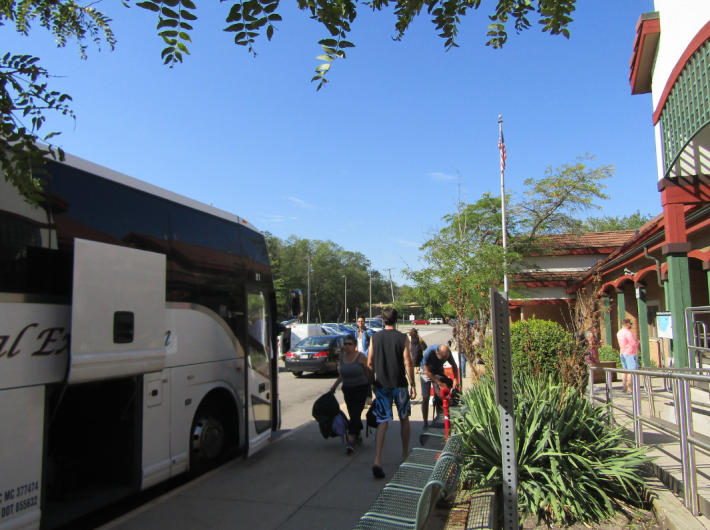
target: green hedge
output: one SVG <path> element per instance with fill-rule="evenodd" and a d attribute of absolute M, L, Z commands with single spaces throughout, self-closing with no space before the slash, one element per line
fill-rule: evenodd
<path fill-rule="evenodd" d="M 612 361 L 616 362 L 616 367 L 621 369 L 620 353 L 612 347 L 608 345 L 604 345 L 599 347 L 598 352 L 600 361 Z"/>
<path fill-rule="evenodd" d="M 558 374 L 559 370 L 557 365 L 560 351 L 567 352 L 572 351 L 574 342 L 572 335 L 555 322 L 532 318 L 532 319 L 516 322 L 511 325 L 511 349 L 514 374 L 528 373 Z"/>

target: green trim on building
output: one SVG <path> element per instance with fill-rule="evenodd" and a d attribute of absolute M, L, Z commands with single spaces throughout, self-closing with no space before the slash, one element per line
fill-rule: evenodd
<path fill-rule="evenodd" d="M 675 368 L 684 368 L 689 367 L 689 361 L 685 317 L 685 309 L 691 305 L 690 277 L 687 255 L 675 255 L 669 254 L 667 258 L 668 274 L 668 287 L 667 291 L 670 311 L 672 315 L 672 324 L 673 332 L 672 349 Z M 690 360 L 690 367 L 694 367 L 694 360 Z"/>
<path fill-rule="evenodd" d="M 685 148 L 692 140 L 710 121 L 710 40 L 708 40 L 691 56 L 672 88 L 660 116 L 664 176 L 668 177 L 671 170 Z"/>
<path fill-rule="evenodd" d="M 618 329 L 620 330 L 622 326 L 622 320 L 626 317 L 625 296 L 625 292 L 622 290 L 621 292 L 617 292 L 617 301 Z"/>
<path fill-rule="evenodd" d="M 612 336 L 611 321 L 610 300 L 608 296 L 603 296 L 603 312 L 605 328 L 605 344 L 612 347 Z"/>
<path fill-rule="evenodd" d="M 646 300 L 646 291 L 645 287 L 637 287 L 636 293 L 638 312 L 638 324 L 641 355 L 644 367 L 651 367 L 650 356 L 650 347 L 648 329 L 648 314 Z"/>

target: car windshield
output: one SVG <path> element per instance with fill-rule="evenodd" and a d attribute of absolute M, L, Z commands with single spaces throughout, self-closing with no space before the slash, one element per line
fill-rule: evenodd
<path fill-rule="evenodd" d="M 305 339 L 298 343 L 297 348 L 322 347 L 329 346 L 333 338 L 326 336 L 315 336 L 313 337 L 309 337 Z"/>

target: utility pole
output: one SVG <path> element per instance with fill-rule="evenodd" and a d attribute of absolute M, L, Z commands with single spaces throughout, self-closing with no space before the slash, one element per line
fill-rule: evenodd
<path fill-rule="evenodd" d="M 390 283 L 391 287 L 392 299 L 393 304 L 395 303 L 395 299 L 394 295 L 393 286 L 391 275 L 391 270 L 394 270 L 394 268 L 388 268 L 390 269 L 385 269 L 389 274 Z"/>
<path fill-rule="evenodd" d="M 308 261 L 308 268 L 307 275 L 308 279 L 307 286 L 307 310 L 306 314 L 307 318 L 307 324 L 310 324 L 310 312 L 311 290 L 311 280 L 310 282 L 311 274 L 311 255 L 302 259 Z"/>
<path fill-rule="evenodd" d="M 345 279 L 344 288 L 344 323 L 347 323 L 347 278 L 345 275 L 341 276 Z"/>
<path fill-rule="evenodd" d="M 371 267 L 372 265 L 371 260 L 367 259 L 364 259 L 363 262 L 370 267 L 369 268 L 369 317 L 371 318 L 373 317 L 372 306 L 372 271 Z"/>

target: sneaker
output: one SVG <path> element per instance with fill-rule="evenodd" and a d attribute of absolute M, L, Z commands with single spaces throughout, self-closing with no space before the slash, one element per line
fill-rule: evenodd
<path fill-rule="evenodd" d="M 356 446 L 362 445 L 363 441 L 362 436 L 357 436 L 354 442 L 354 445 L 358 445 Z"/>
<path fill-rule="evenodd" d="M 374 465 L 372 469 L 373 475 L 374 477 L 378 479 L 385 478 L 385 473 L 381 467 L 376 465 Z"/>
<path fill-rule="evenodd" d="M 353 443 L 350 442 L 346 445 L 345 450 L 347 454 L 352 454 L 354 451 L 354 447 Z"/>

